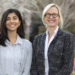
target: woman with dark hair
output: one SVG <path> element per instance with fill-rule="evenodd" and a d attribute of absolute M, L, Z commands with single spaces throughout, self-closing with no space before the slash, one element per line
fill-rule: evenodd
<path fill-rule="evenodd" d="M 0 32 L 0 75 L 29 75 L 30 68 L 31 64 L 32 56 L 32 45 L 28 40 L 24 39 L 25 37 L 24 27 L 22 19 L 20 12 L 16 9 L 10 9 L 6 10 L 3 14 L 1 19 Z"/>

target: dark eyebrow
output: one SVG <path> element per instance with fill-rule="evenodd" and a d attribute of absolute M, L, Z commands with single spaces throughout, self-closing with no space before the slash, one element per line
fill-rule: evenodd
<path fill-rule="evenodd" d="M 13 16 L 13 18 L 16 17 L 18 16 Z"/>
<path fill-rule="evenodd" d="M 13 16 L 13 18 L 16 18 L 18 16 Z M 9 18 L 11 17 L 6 17 Z"/>

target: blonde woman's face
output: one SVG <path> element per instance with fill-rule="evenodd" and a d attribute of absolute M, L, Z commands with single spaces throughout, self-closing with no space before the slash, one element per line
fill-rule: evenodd
<path fill-rule="evenodd" d="M 49 8 L 49 9 L 46 13 L 44 17 L 44 22 L 46 23 L 47 27 L 57 27 L 59 22 L 60 22 L 60 19 L 58 9 L 56 7 L 53 7 Z"/>

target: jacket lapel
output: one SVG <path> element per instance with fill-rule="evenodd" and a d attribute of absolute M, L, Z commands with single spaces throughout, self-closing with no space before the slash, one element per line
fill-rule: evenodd
<path fill-rule="evenodd" d="M 49 56 L 51 51 L 52 51 L 55 44 L 57 40 L 57 38 L 61 36 L 63 31 L 59 28 L 57 33 L 55 37 L 49 46 L 48 51 L 48 58 Z"/>

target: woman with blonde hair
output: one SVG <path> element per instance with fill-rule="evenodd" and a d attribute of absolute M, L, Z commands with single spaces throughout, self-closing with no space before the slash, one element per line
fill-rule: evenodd
<path fill-rule="evenodd" d="M 44 9 L 43 11 L 42 18 L 43 24 L 46 25 L 47 30 L 45 30 L 47 31 L 43 33 L 36 36 L 35 37 L 33 43 L 33 56 L 31 70 L 31 75 L 70 75 L 70 74 L 72 71 L 73 66 L 74 52 L 74 35 L 72 33 L 66 32 L 62 30 L 61 29 L 63 25 L 63 20 L 62 16 L 61 11 L 58 5 L 52 3 L 52 4 L 47 5 Z"/>

